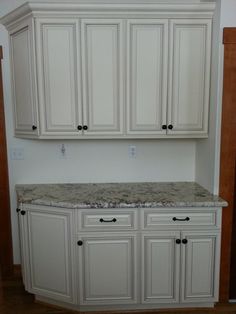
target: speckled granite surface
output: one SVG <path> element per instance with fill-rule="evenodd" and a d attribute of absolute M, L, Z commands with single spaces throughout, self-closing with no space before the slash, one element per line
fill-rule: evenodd
<path fill-rule="evenodd" d="M 112 208 L 169 207 L 207 207 L 216 206 L 220 207 L 227 206 L 227 202 L 218 197 L 211 194 L 199 185 L 193 182 L 157 183 L 152 183 L 127 183 L 71 184 L 40 184 L 16 185 L 16 189 L 19 202 L 42 205 L 69 208 Z"/>

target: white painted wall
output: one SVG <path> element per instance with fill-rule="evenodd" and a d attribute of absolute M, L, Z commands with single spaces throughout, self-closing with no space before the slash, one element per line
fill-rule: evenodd
<path fill-rule="evenodd" d="M 219 186 L 220 151 L 221 114 L 222 104 L 223 69 L 223 50 L 224 48 L 222 43 L 223 29 L 225 27 L 236 27 L 236 0 L 216 0 L 216 8 L 214 22 L 213 44 L 212 51 L 212 79 L 210 105 L 210 121 L 209 138 L 206 140 L 198 140 L 196 146 L 196 181 L 203 186 L 215 194 L 218 194 Z"/>
<path fill-rule="evenodd" d="M 9 56 L 8 35 L 4 27 L 0 24 L 0 43 L 3 47 L 4 58 L 3 63 L 3 78 L 8 151 L 9 154 L 12 147 L 20 147 L 24 149 L 25 159 L 16 161 L 9 158 L 9 171 L 12 219 L 12 226 L 14 257 L 14 263 L 20 263 L 18 229 L 17 216 L 15 211 L 16 205 L 16 198 L 14 188 L 15 184 L 23 183 L 84 182 L 113 182 L 156 181 L 194 181 L 195 177 L 195 140 L 94 140 L 82 141 L 76 140 L 64 141 L 67 152 L 67 159 L 59 159 L 59 148 L 63 141 L 38 141 L 17 139 L 13 137 L 13 120 L 11 90 L 9 63 Z M 0 0 L 0 14 L 4 15 L 19 5 L 25 2 L 24 0 Z M 134 144 L 137 148 L 137 156 L 135 160 L 128 157 L 128 144 Z"/>

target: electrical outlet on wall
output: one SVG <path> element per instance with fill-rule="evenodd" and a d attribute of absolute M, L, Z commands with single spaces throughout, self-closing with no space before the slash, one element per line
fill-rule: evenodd
<path fill-rule="evenodd" d="M 24 160 L 24 148 L 22 147 L 12 147 L 10 150 L 11 161 L 12 160 Z"/>
<path fill-rule="evenodd" d="M 134 145 L 129 145 L 128 149 L 128 153 L 130 158 L 136 158 L 137 154 L 136 146 Z"/>
<path fill-rule="evenodd" d="M 67 157 L 66 147 L 65 144 L 61 144 L 59 148 L 59 155 L 60 159 L 66 159 Z"/>

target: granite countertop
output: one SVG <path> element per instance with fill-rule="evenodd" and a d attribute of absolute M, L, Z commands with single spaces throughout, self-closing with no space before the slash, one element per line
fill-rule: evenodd
<path fill-rule="evenodd" d="M 66 208 L 136 208 L 173 207 L 226 207 L 228 203 L 217 196 L 213 195 L 195 182 L 153 183 L 149 182 L 143 183 L 118 183 L 76 184 L 36 184 L 16 185 L 16 189 L 18 201 L 24 203 L 59 207 Z"/>

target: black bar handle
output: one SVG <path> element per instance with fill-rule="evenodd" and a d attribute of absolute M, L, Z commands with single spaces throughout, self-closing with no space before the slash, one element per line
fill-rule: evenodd
<path fill-rule="evenodd" d="M 171 219 L 174 221 L 188 221 L 191 219 L 188 217 L 184 218 L 180 218 L 174 217 Z"/>
<path fill-rule="evenodd" d="M 103 222 L 109 222 L 107 223 L 112 222 L 116 222 L 117 220 L 118 219 L 114 218 L 110 220 L 105 220 L 102 218 L 100 218 L 100 222 L 102 223 Z"/>

